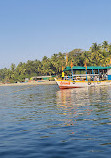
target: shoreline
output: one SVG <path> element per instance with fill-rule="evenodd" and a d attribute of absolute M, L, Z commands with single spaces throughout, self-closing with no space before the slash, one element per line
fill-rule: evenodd
<path fill-rule="evenodd" d="M 30 82 L 16 83 L 10 83 L 0 84 L 0 86 L 17 86 L 30 85 L 56 85 L 56 81 L 32 81 Z"/>

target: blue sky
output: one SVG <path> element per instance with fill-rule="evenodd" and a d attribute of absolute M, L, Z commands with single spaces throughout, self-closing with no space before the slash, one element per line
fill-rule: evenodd
<path fill-rule="evenodd" d="M 25 62 L 28 60 L 33 60 L 37 59 L 42 60 L 43 56 L 51 57 L 55 53 L 62 52 L 67 52 L 72 50 L 76 48 L 80 48 L 84 50 L 88 50 L 89 48 L 94 42 L 101 43 L 105 40 L 111 43 L 111 0 L 0 0 L 0 69 L 5 67 L 9 68 L 12 62 L 16 64 L 16 65 L 20 62 Z"/>

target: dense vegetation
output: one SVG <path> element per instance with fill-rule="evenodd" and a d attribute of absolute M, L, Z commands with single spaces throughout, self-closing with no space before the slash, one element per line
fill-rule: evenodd
<path fill-rule="evenodd" d="M 43 57 L 42 61 L 38 60 L 37 59 L 33 61 L 29 60 L 25 63 L 20 62 L 16 67 L 15 64 L 11 64 L 11 65 L 10 69 L 4 68 L 5 69 L 0 69 L 0 80 L 3 82 L 13 82 L 24 81 L 25 78 L 29 78 L 33 76 L 48 75 L 60 75 L 62 70 L 62 65 L 65 69 L 66 63 L 66 53 L 62 53 L 60 52 L 57 54 L 53 54 L 50 59 L 46 56 Z M 68 61 L 67 66 L 70 66 L 71 64 L 71 59 L 73 63 L 73 65 L 77 66 L 83 66 L 85 63 L 86 62 L 88 66 L 92 66 L 90 65 L 97 66 L 107 66 L 110 64 L 111 54 L 111 44 L 107 44 L 109 43 L 106 41 L 105 41 L 101 44 L 93 43 L 89 50 L 90 51 L 84 51 L 80 49 L 75 49 L 68 53 Z"/>

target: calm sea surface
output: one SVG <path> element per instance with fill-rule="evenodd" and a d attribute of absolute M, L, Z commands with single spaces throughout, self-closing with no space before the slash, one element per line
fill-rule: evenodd
<path fill-rule="evenodd" d="M 75 158 L 73 157 L 82 158 L 111 158 L 111 87 L 103 87 L 74 89 L 60 90 L 57 85 L 38 85 L 36 86 L 20 86 L 4 87 L 0 87 L 0 158 Z"/>

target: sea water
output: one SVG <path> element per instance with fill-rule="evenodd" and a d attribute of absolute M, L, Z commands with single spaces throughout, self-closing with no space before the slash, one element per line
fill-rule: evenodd
<path fill-rule="evenodd" d="M 57 85 L 36 85 L 34 86 L 14 86 L 0 87 L 0 158 L 69 158 L 75 158 L 73 157 L 82 158 L 94 158 L 92 157 L 101 158 L 109 158 L 111 154 L 111 86 L 93 87 L 88 88 L 68 89 L 60 90 Z"/>

